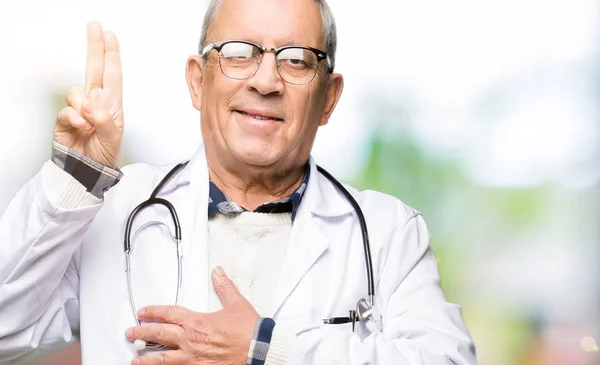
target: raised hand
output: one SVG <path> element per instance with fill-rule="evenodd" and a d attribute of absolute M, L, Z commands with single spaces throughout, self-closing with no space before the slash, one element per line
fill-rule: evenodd
<path fill-rule="evenodd" d="M 120 151 L 124 124 L 122 104 L 122 73 L 119 46 L 116 36 L 112 32 L 104 31 L 98 22 L 89 22 L 87 28 L 87 54 L 85 87 L 74 87 L 69 90 L 67 97 L 68 106 L 60 110 L 58 114 L 54 131 L 54 140 L 59 143 L 77 151 L 105 166 L 114 168 Z"/>

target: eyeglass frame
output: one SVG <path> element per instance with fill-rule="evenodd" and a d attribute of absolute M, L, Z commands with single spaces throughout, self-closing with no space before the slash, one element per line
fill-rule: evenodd
<path fill-rule="evenodd" d="M 212 50 L 216 50 L 220 54 L 222 48 L 229 43 L 242 43 L 254 46 L 260 51 L 260 57 L 256 71 L 251 75 L 243 79 L 237 79 L 226 75 L 221 66 L 219 57 L 219 67 L 224 75 L 229 78 L 237 80 L 247 80 L 253 77 L 259 69 L 265 52 L 269 52 L 274 53 L 277 63 L 277 71 L 280 77 L 287 83 L 294 85 L 305 85 L 313 81 L 318 71 L 318 66 L 321 61 L 325 60 L 327 65 L 326 73 L 333 73 L 333 69 L 329 55 L 325 52 L 312 47 L 299 45 L 288 45 L 275 48 L 273 47 L 266 47 L 250 41 L 242 40 L 224 40 L 212 42 L 203 47 L 200 56 L 204 57 Z M 314 53 L 317 58 L 317 68 L 315 69 L 315 73 L 312 78 L 305 83 L 299 84 L 292 83 L 286 80 L 279 73 L 279 63 L 276 56 L 283 51 L 292 48 L 298 48 L 308 50 Z"/>

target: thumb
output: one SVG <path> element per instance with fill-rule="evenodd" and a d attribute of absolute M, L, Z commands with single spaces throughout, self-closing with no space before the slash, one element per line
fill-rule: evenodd
<path fill-rule="evenodd" d="M 224 308 L 234 304 L 239 302 L 245 300 L 239 291 L 235 283 L 227 276 L 222 267 L 218 266 L 213 269 L 212 276 L 212 280 L 213 286 Z"/>

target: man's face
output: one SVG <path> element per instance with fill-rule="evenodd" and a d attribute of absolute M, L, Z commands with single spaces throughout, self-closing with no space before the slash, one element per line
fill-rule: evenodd
<path fill-rule="evenodd" d="M 217 159 L 222 165 L 272 167 L 281 172 L 304 164 L 308 158 L 318 127 L 327 122 L 340 96 L 343 84 L 341 75 L 333 74 L 328 82 L 324 82 L 325 61 L 320 61 L 317 76 L 307 85 L 295 85 L 286 83 L 277 72 L 275 56 L 272 52 L 265 53 L 261 64 L 255 75 L 247 80 L 237 80 L 226 77 L 220 70 L 218 52 L 213 50 L 208 53 L 208 61 L 202 69 L 200 57 L 192 57 L 188 63 L 188 78 L 194 106 L 201 111 L 202 117 L 201 127 L 209 159 Z M 319 8 L 313 0 L 225 0 L 221 6 L 209 38 L 209 42 L 224 40 L 246 40 L 268 47 L 279 47 L 287 45 L 302 45 L 324 50 L 324 44 Z"/>

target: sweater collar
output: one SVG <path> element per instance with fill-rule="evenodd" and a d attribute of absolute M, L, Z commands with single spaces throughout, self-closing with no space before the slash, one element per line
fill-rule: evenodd
<path fill-rule="evenodd" d="M 302 181 L 298 188 L 285 198 L 263 204 L 257 207 L 253 212 L 268 213 L 278 213 L 291 212 L 291 220 L 294 221 L 298 209 L 307 187 L 310 175 L 310 165 L 307 163 Z M 238 204 L 225 195 L 212 181 L 209 181 L 208 217 L 209 220 L 218 213 L 229 215 L 238 214 L 249 211 Z"/>

